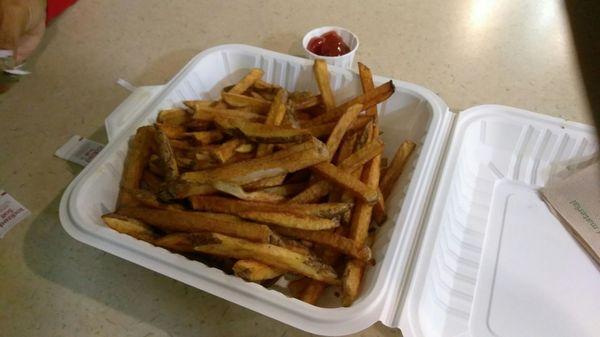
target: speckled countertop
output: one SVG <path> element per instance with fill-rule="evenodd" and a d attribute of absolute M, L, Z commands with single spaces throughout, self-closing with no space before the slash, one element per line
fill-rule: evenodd
<path fill-rule="evenodd" d="M 455 110 L 486 103 L 510 105 L 572 120 L 590 123 L 565 14 L 559 1 L 491 1 L 487 0 L 443 1 L 287 1 L 245 1 L 81 0 L 50 26 L 42 46 L 27 63 L 33 74 L 24 78 L 0 98 L 0 186 L 32 211 L 32 215 L 0 240 L 0 336 L 306 336 L 303 332 L 75 241 L 62 230 L 58 220 L 58 205 L 62 192 L 81 169 L 53 156 L 54 151 L 76 133 L 106 143 L 103 120 L 129 93 L 114 83 L 122 77 L 137 85 L 163 84 L 197 53 L 209 47 L 225 43 L 243 43 L 292 54 L 301 55 L 300 37 L 309 29 L 324 25 L 344 26 L 355 32 L 362 40 L 357 58 L 371 67 L 374 73 L 420 84 L 435 91 Z M 398 336 L 398 331 L 377 324 L 359 334 L 363 336 Z"/>

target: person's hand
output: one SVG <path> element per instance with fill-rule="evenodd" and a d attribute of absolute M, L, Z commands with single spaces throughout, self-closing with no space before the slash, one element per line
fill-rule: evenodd
<path fill-rule="evenodd" d="M 5 49 L 12 50 L 14 60 L 18 64 L 28 57 L 36 48 L 40 42 L 45 32 L 46 4 L 46 0 L 0 0 L 0 49 Z"/>

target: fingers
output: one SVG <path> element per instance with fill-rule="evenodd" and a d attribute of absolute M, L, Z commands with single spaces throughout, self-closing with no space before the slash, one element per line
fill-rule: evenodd
<path fill-rule="evenodd" d="M 18 40 L 16 48 L 14 52 L 14 58 L 16 63 L 19 64 L 33 53 L 41 41 L 45 32 L 45 20 L 41 20 L 33 29 L 28 32 Z"/>

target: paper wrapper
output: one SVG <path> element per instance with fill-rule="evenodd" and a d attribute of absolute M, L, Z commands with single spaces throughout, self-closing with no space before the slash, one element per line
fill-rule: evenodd
<path fill-rule="evenodd" d="M 540 194 L 555 216 L 563 223 L 566 228 L 589 254 L 596 263 L 600 266 L 600 162 L 596 159 L 587 162 L 585 167 L 570 168 L 553 177 L 547 185 L 541 189 Z"/>

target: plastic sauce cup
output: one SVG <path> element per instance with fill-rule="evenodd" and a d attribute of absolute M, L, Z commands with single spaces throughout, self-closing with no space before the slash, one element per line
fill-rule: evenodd
<path fill-rule="evenodd" d="M 309 31 L 303 38 L 302 43 L 305 53 L 309 59 L 324 59 L 328 64 L 346 68 L 351 68 L 357 50 L 359 46 L 359 39 L 355 34 L 345 28 L 334 26 L 323 26 Z M 347 44 L 350 49 L 348 53 L 338 56 L 324 56 L 318 55 L 308 50 L 308 42 L 314 37 L 318 37 L 330 31 L 334 31 L 340 35 L 343 41 Z"/>

